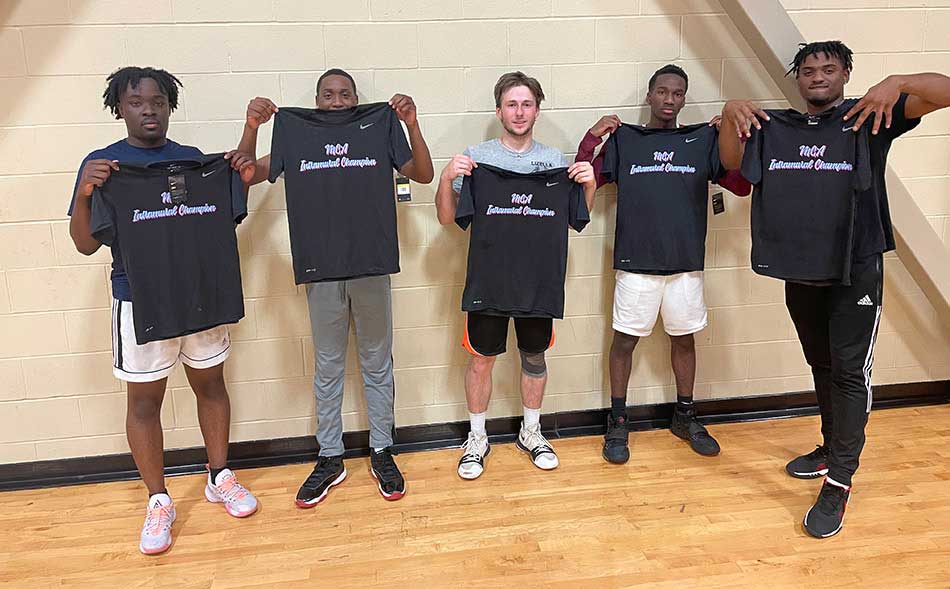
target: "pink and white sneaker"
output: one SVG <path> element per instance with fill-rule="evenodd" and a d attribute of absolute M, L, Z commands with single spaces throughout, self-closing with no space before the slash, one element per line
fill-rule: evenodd
<path fill-rule="evenodd" d="M 213 503 L 223 503 L 228 514 L 234 517 L 241 518 L 249 516 L 256 512 L 258 508 L 258 502 L 252 493 L 238 482 L 233 472 L 225 467 L 217 476 L 216 481 L 211 481 L 210 474 L 205 490 L 206 499 Z"/>
<path fill-rule="evenodd" d="M 172 524 L 177 516 L 171 497 L 164 493 L 159 493 L 149 499 L 145 521 L 140 538 L 140 550 L 143 554 L 150 555 L 162 553 L 170 547 L 172 542 L 171 531 Z"/>

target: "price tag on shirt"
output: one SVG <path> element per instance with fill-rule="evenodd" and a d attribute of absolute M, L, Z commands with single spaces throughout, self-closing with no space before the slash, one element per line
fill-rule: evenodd
<path fill-rule="evenodd" d="M 173 175 L 168 176 L 168 190 L 171 196 L 171 200 L 173 204 L 182 204 L 187 202 L 188 198 L 188 194 L 184 175 L 175 173 L 179 171 L 176 167 L 169 170 Z"/>
<path fill-rule="evenodd" d="M 409 178 L 399 174 L 396 178 L 396 186 L 397 202 L 410 202 L 411 200 L 410 182 Z"/>
<path fill-rule="evenodd" d="M 724 196 L 722 192 L 717 192 L 712 195 L 713 212 L 716 215 L 724 213 L 725 209 L 724 202 Z"/>

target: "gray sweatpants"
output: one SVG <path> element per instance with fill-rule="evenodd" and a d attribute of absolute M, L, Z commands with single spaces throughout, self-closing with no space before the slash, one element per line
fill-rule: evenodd
<path fill-rule="evenodd" d="M 394 394 L 392 352 L 393 339 L 390 276 L 386 275 L 331 282 L 313 283 L 306 286 L 315 353 L 315 367 L 314 388 L 317 404 L 317 438 L 320 456 L 339 456 L 344 454 L 342 412 L 346 352 L 350 317 L 354 320 L 370 428 L 370 444 L 372 448 L 384 448 L 393 444 L 392 433 L 394 421 Z"/>

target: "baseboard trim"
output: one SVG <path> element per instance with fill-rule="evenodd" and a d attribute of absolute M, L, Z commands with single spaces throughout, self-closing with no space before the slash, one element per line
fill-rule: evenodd
<path fill-rule="evenodd" d="M 139 478 L 130 454 L 120 454 L 0 465 L 0 491 L 43 488 L 134 479 Z M 697 410 L 705 423 L 739 422 L 786 418 L 818 414 L 814 391 L 738 398 L 697 401 Z M 231 443 L 228 464 L 237 470 L 315 461 L 318 447 L 313 436 Z M 874 386 L 874 410 L 950 403 L 950 381 L 929 382 Z M 447 448 L 460 445 L 468 434 L 468 422 L 454 422 L 403 427 L 397 430 L 397 452 L 411 452 Z M 550 439 L 603 434 L 607 409 L 590 409 L 543 415 L 541 428 Z M 669 427 L 674 404 L 628 406 L 631 432 Z M 166 476 L 203 472 L 207 456 L 201 447 L 165 451 Z M 520 424 L 520 417 L 489 419 L 487 427 L 492 442 L 508 442 L 514 440 Z M 347 458 L 366 456 L 369 451 L 368 431 L 345 433 L 344 441 Z"/>

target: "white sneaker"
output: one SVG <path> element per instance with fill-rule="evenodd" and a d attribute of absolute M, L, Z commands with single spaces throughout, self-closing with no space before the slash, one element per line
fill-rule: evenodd
<path fill-rule="evenodd" d="M 484 470 L 484 461 L 490 452 L 490 446 L 487 436 L 476 436 L 474 433 L 470 432 L 466 441 L 462 446 L 463 452 L 458 464 L 458 475 L 464 479 L 470 480 L 480 477 Z"/>
<path fill-rule="evenodd" d="M 171 527 L 177 515 L 171 497 L 164 493 L 160 493 L 153 496 L 149 499 L 146 516 L 140 538 L 140 552 L 149 555 L 162 553 L 170 547 L 172 541 L 171 534 Z"/>
<path fill-rule="evenodd" d="M 258 508 L 258 502 L 252 493 L 238 482 L 233 472 L 225 467 L 217 476 L 216 481 L 210 481 L 210 474 L 205 490 L 205 496 L 208 501 L 214 503 L 223 503 L 228 514 L 239 519 L 252 515 Z"/>
<path fill-rule="evenodd" d="M 519 449 L 530 454 L 533 464 L 539 468 L 545 470 L 551 470 L 557 468 L 559 464 L 557 456 L 553 448 L 543 436 L 540 429 L 540 423 L 530 428 L 525 428 L 523 422 L 516 444 Z"/>

